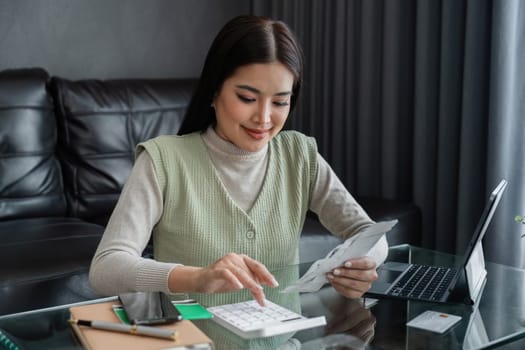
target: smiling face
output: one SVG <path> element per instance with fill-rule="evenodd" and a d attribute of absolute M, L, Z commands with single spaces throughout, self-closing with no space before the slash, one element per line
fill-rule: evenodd
<path fill-rule="evenodd" d="M 237 68 L 232 76 L 225 80 L 213 101 L 217 122 L 215 128 L 216 133 L 223 139 L 246 151 L 257 151 L 261 149 L 282 129 L 290 111 L 290 101 L 294 81 L 294 77 L 290 70 L 280 63 L 274 63 L 250 64 Z"/>

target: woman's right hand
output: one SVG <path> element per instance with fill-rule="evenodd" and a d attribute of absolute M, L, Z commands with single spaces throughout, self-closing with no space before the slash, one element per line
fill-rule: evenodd
<path fill-rule="evenodd" d="M 204 268 L 184 266 L 180 266 L 173 269 L 170 274 L 169 281 L 170 290 L 173 292 L 185 292 L 192 291 L 200 293 L 217 293 L 230 292 L 246 288 L 251 292 L 255 299 L 260 305 L 264 305 L 265 297 L 262 285 L 267 285 L 271 287 L 277 287 L 278 283 L 273 276 L 263 264 L 243 254 L 229 253 L 210 265 Z"/>

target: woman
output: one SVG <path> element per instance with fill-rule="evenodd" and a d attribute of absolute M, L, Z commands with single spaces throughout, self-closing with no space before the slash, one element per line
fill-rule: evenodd
<path fill-rule="evenodd" d="M 344 187 L 326 162 L 318 153 L 313 139 L 292 131 L 281 131 L 297 100 L 301 86 L 303 69 L 301 51 L 289 28 L 282 22 L 254 16 L 240 16 L 228 22 L 217 35 L 208 53 L 199 83 L 189 106 L 178 136 L 161 136 L 138 145 L 136 162 L 110 220 L 92 263 L 90 274 L 90 283 L 100 293 L 113 295 L 128 291 L 162 291 L 168 293 L 204 293 L 206 305 L 232 302 L 226 293 L 246 289 L 263 306 L 266 295 L 262 286 L 276 287 L 279 283 L 269 270 L 279 267 L 298 263 L 298 242 L 305 216 L 309 209 L 318 214 L 322 223 L 333 233 L 343 238 L 357 234 L 373 222 Z M 349 298 L 360 297 L 377 277 L 375 267 L 386 259 L 387 244 L 384 238 L 364 257 L 352 260 L 328 274 L 329 281 L 339 293 Z M 155 260 L 141 258 L 142 253 L 152 234 Z"/>

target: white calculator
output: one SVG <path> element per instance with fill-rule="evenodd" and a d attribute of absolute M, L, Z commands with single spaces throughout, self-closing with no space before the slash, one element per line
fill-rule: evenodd
<path fill-rule="evenodd" d="M 243 302 L 210 307 L 207 309 L 214 315 L 213 319 L 219 324 L 243 338 L 250 339 L 260 337 L 267 337 L 325 325 L 326 321 L 324 316 L 308 318 L 272 302 L 267 300 L 264 307 L 261 306 L 254 300 Z"/>

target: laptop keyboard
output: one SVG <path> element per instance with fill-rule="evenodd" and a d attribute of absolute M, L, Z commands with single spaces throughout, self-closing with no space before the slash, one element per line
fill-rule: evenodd
<path fill-rule="evenodd" d="M 453 268 L 448 268 L 423 265 L 412 265 L 409 269 L 395 285 L 390 290 L 387 294 L 394 296 L 400 296 L 424 300 L 437 301 L 441 300 L 452 280 L 458 271 Z"/>

